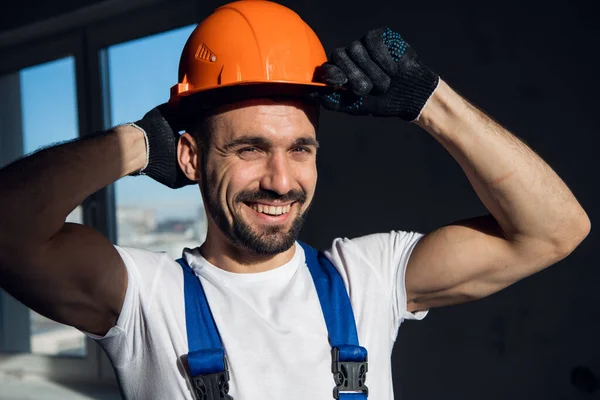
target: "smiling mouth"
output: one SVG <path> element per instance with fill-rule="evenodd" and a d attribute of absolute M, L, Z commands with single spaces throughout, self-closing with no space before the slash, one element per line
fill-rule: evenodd
<path fill-rule="evenodd" d="M 293 203 L 288 204 L 284 205 L 273 205 L 258 203 L 246 203 L 250 208 L 259 213 L 272 216 L 277 216 L 289 213 L 293 204 Z"/>

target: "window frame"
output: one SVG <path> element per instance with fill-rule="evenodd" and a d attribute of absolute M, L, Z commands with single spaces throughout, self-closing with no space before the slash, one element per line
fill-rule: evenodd
<path fill-rule="evenodd" d="M 196 23 L 221 4 L 215 1 L 198 3 L 192 0 L 159 1 L 155 0 L 133 0 L 129 2 L 111 0 L 75 12 L 0 35 L 0 76 L 18 73 L 25 68 L 70 56 L 74 57 L 77 101 L 78 131 L 80 137 L 109 128 L 110 98 L 108 91 L 108 79 L 107 50 L 109 46 L 141 38 Z M 12 323 L 29 317 L 29 310 L 0 289 L 0 373 L 34 374 L 61 381 L 116 383 L 110 362 L 97 344 L 91 338 L 86 338 L 86 356 L 82 358 L 74 357 L 59 357 L 19 352 L 19 345 L 14 338 L 22 338 L 25 333 L 30 337 L 23 324 Z M 87 198 L 82 205 L 84 223 L 97 229 L 115 243 L 116 237 L 116 217 L 114 187 L 110 185 Z M 0 160 L 13 160 L 21 156 L 23 149 L 17 155 L 18 146 L 14 146 L 4 155 L 0 149 Z M 11 140 L 23 140 L 22 128 L 20 132 L 11 132 Z"/>

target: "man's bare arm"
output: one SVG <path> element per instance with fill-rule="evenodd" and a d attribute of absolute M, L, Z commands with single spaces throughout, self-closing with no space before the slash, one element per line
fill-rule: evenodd
<path fill-rule="evenodd" d="M 462 302 L 487 296 L 566 257 L 587 235 L 590 229 L 590 221 L 570 190 L 550 167 L 521 141 L 458 95 L 441 80 L 440 86 L 423 111 L 417 124 L 427 131 L 448 150 L 460 165 L 479 197 L 491 214 L 441 228 L 427 235 L 416 246 L 407 267 L 406 280 L 409 310 L 419 310 Z"/>
<path fill-rule="evenodd" d="M 121 258 L 108 239 L 90 227 L 65 222 L 66 217 L 92 193 L 143 167 L 146 161 L 146 150 L 142 131 L 131 126 L 121 126 L 100 135 L 48 148 L 16 162 L 0 170 L 0 185 L 2 192 L 0 199 L 0 287 L 28 306 L 47 317 L 92 333 L 103 334 L 114 324 L 120 312 L 127 285 L 127 275 Z"/>

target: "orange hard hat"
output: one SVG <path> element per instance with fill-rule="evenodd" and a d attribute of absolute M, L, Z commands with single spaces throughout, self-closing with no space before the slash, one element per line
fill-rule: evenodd
<path fill-rule="evenodd" d="M 178 82 L 171 90 L 171 102 L 176 102 L 183 97 L 217 88 L 264 83 L 301 85 L 316 87 L 325 85 L 314 80 L 315 69 L 328 60 L 323 47 L 313 30 L 293 11 L 282 5 L 266 0 L 241 0 L 222 6 L 200 23 L 192 33 L 184 47 L 180 61 Z"/>

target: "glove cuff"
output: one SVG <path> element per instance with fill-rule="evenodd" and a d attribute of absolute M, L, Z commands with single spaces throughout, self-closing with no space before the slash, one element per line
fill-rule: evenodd
<path fill-rule="evenodd" d="M 171 127 L 158 109 L 155 108 L 150 111 L 140 120 L 132 124 L 143 131 L 146 140 L 147 156 L 147 163 L 145 167 L 131 175 L 146 175 L 155 180 L 171 188 L 177 188 L 193 182 L 189 181 L 180 168 L 177 161 L 177 138 Z"/>
<path fill-rule="evenodd" d="M 416 121 L 419 117 L 423 109 L 439 85 L 439 76 L 422 64 L 412 65 L 407 68 L 401 68 L 398 74 L 394 79 L 395 81 L 389 91 L 389 98 L 390 106 L 396 110 L 397 115 L 405 121 L 412 122 Z"/>
<path fill-rule="evenodd" d="M 143 167 L 139 170 L 133 172 L 129 174 L 129 176 L 133 176 L 144 175 L 145 170 L 149 164 L 149 144 L 148 137 L 146 131 L 135 123 L 125 123 L 127 124 L 123 124 L 123 126 L 130 126 L 135 128 L 139 130 L 143 134 L 144 138 L 146 154 L 146 161 Z"/>

